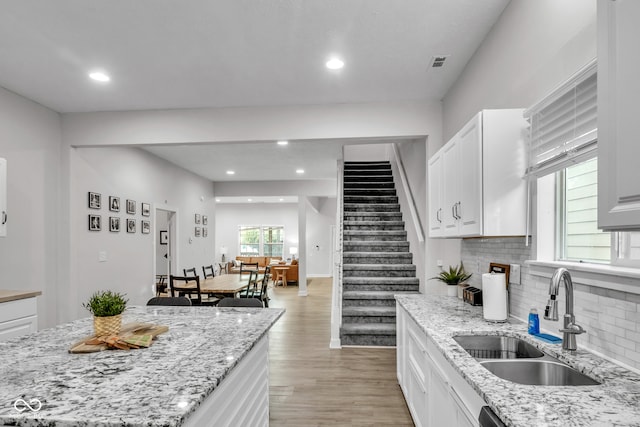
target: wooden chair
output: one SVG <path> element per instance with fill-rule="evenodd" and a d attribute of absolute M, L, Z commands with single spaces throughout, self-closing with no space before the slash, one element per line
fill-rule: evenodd
<path fill-rule="evenodd" d="M 209 266 L 204 266 L 202 267 L 203 273 L 205 279 L 209 277 L 214 277 L 215 275 L 214 269 L 213 265 L 207 265 Z"/>
<path fill-rule="evenodd" d="M 157 276 L 156 274 L 156 296 L 159 297 L 161 293 L 166 292 L 167 288 L 167 286 L 166 279 L 167 279 L 166 275 L 162 274 L 158 274 Z"/>
<path fill-rule="evenodd" d="M 214 297 L 203 297 L 200 286 L 200 280 L 199 276 L 176 276 L 170 275 L 170 282 L 171 296 L 175 297 L 176 292 L 180 296 L 188 297 L 191 301 L 192 305 L 207 306 L 216 305 L 220 300 Z M 189 282 L 195 282 L 195 288 L 192 286 L 188 286 Z"/>
<path fill-rule="evenodd" d="M 184 276 L 188 276 L 190 277 L 194 276 L 198 276 L 198 274 L 195 267 L 187 269 L 183 269 Z"/>
<path fill-rule="evenodd" d="M 255 290 L 257 290 L 257 286 L 258 270 L 249 270 L 248 286 L 238 293 L 240 298 L 250 298 Z"/>
<path fill-rule="evenodd" d="M 259 265 L 256 261 L 256 263 L 241 263 L 240 268 L 240 274 L 246 274 L 252 271 L 258 272 L 259 270 Z"/>
<path fill-rule="evenodd" d="M 191 299 L 184 297 L 153 297 L 147 302 L 146 306 L 191 306 Z"/>
<path fill-rule="evenodd" d="M 254 307 L 263 308 L 262 304 L 259 300 L 252 298 L 224 298 L 219 302 L 218 307 Z"/>

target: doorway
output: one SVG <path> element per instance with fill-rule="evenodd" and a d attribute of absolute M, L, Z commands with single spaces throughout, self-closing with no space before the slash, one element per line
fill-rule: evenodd
<path fill-rule="evenodd" d="M 178 264 L 177 229 L 177 222 L 178 213 L 176 209 L 163 206 L 162 208 L 156 207 L 154 211 L 155 218 L 154 221 L 156 232 L 154 238 L 155 245 L 154 268 L 154 275 L 164 275 L 168 279 L 169 275 L 176 274 Z"/>

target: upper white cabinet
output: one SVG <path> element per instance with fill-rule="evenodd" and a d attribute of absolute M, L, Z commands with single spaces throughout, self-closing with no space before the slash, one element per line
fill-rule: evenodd
<path fill-rule="evenodd" d="M 640 2 L 636 0 L 599 0 L 597 14 L 598 20 L 598 224 L 600 228 L 608 230 L 640 230 L 640 175 L 638 171 L 638 158 L 640 158 L 640 145 L 637 140 L 638 101 L 640 94 L 640 52 L 638 48 L 640 13 Z"/>
<path fill-rule="evenodd" d="M 6 159 L 0 157 L 0 237 L 5 237 L 7 232 L 7 190 L 7 164 Z"/>
<path fill-rule="evenodd" d="M 526 167 L 525 134 L 527 124 L 523 117 L 523 109 L 483 110 L 475 116 L 445 145 L 429 160 L 429 223 L 430 237 L 516 236 L 526 234 L 526 182 L 524 178 Z"/>

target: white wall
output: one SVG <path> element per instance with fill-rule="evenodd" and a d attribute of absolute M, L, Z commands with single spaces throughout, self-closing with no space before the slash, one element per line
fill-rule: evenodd
<path fill-rule="evenodd" d="M 57 270 L 60 262 L 58 249 L 60 196 L 59 187 L 61 135 L 61 120 L 57 113 L 25 98 L 0 88 L 0 157 L 7 158 L 8 236 L 0 239 L 0 289 L 39 290 L 44 294 L 38 298 L 39 328 L 55 324 L 56 319 L 57 281 Z"/>
<path fill-rule="evenodd" d="M 284 253 L 283 258 L 289 258 L 289 248 L 293 246 L 298 247 L 298 211 L 297 204 L 285 203 L 281 204 L 271 203 L 247 204 L 227 204 L 223 203 L 216 206 L 216 223 L 215 238 L 216 260 L 220 259 L 221 255 L 218 250 L 223 246 L 228 248 L 227 259 L 232 260 L 239 255 L 239 235 L 238 231 L 240 225 L 263 225 L 284 226 Z"/>
<path fill-rule="evenodd" d="M 390 147 L 388 143 L 383 143 L 379 144 L 360 144 L 346 145 L 343 150 L 344 154 L 344 162 L 353 161 L 388 161 L 390 158 Z"/>
<path fill-rule="evenodd" d="M 444 98 L 443 123 L 445 141 L 452 137 L 472 116 L 482 109 L 499 108 L 526 108 L 538 101 L 597 55 L 596 42 L 596 0 L 512 0 L 472 58 L 461 75 Z"/>
<path fill-rule="evenodd" d="M 152 222 L 150 234 L 140 234 L 140 221 L 152 217 L 141 217 L 140 202 L 150 203 L 152 212 L 156 206 L 168 205 L 178 209 L 178 233 L 177 237 L 179 256 L 175 263 L 180 272 L 184 268 L 211 264 L 214 259 L 214 240 L 213 225 L 209 226 L 208 238 L 194 237 L 194 215 L 198 213 L 213 218 L 215 214 L 212 183 L 146 152 L 135 148 L 112 147 L 108 148 L 83 148 L 71 149 L 72 182 L 71 187 L 71 280 L 68 300 L 59 307 L 68 319 L 89 315 L 80 306 L 94 291 L 107 289 L 126 293 L 131 304 L 144 304 L 154 293 L 155 272 L 154 267 L 155 241 L 158 237 L 158 228 Z M 105 227 L 108 216 L 118 216 L 122 219 L 135 218 L 137 229 L 136 234 L 128 234 L 124 228 L 118 233 L 109 232 Z M 98 211 L 87 208 L 87 195 L 89 191 L 101 193 L 103 198 L 103 207 Z M 87 230 L 87 215 L 99 213 L 103 219 L 103 231 L 95 232 Z M 119 213 L 110 213 L 105 202 L 110 195 L 121 197 L 122 209 Z M 126 198 L 137 201 L 137 213 L 129 216 L 124 209 Z M 99 252 L 106 252 L 107 262 L 99 262 L 98 258 Z"/>

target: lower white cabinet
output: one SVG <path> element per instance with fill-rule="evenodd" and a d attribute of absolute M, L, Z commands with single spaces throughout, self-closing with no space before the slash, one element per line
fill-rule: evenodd
<path fill-rule="evenodd" d="M 28 334 L 37 331 L 37 314 L 36 297 L 28 298 L 0 303 L 0 341 L 4 341 L 16 337 Z"/>
<path fill-rule="evenodd" d="M 397 313 L 397 349 L 398 379 L 414 422 L 416 426 L 478 426 L 478 417 L 481 407 L 487 404 L 484 401 L 440 353 L 435 344 L 417 324 L 404 309 L 398 306 Z"/>

